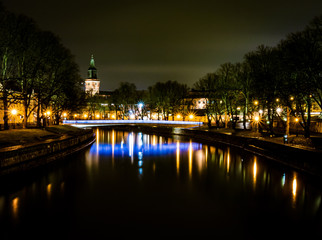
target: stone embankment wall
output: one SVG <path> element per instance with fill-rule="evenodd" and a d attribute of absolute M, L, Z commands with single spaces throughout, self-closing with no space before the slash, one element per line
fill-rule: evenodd
<path fill-rule="evenodd" d="M 82 134 L 75 136 L 63 136 L 59 139 L 55 139 L 47 140 L 41 143 L 25 147 L 21 146 L 17 146 L 9 147 L 5 149 L 1 149 L 0 154 L 0 174 L 5 174 L 15 172 L 20 170 L 24 170 L 46 164 L 60 158 L 77 151 L 89 145 L 95 141 L 95 134 L 91 131 L 87 131 Z"/>
<path fill-rule="evenodd" d="M 190 136 L 194 139 L 202 141 L 211 142 L 218 142 L 232 146 L 264 157 L 279 163 L 307 173 L 322 177 L 322 152 L 311 149 L 307 149 L 299 147 L 293 147 L 287 144 L 281 144 L 268 141 L 258 138 L 243 137 L 234 135 L 230 135 L 221 133 L 192 130 L 183 130 L 184 135 Z"/>

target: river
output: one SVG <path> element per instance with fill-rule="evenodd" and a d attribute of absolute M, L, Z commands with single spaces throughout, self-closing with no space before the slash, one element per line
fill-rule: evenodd
<path fill-rule="evenodd" d="M 0 182 L 0 239 L 32 238 L 37 239 L 106 239 L 110 237 L 141 237 L 152 239 L 163 236 L 194 236 L 203 237 L 210 236 L 229 239 L 270 239 L 274 237 L 316 237 L 322 237 L 322 187 L 319 180 L 260 157 L 227 146 L 215 144 L 211 145 L 196 142 L 192 139 L 176 136 L 172 138 L 144 133 L 102 129 L 97 128 L 96 133 L 96 142 L 90 147 L 53 164 L 33 170 L 18 177 L 2 178 Z"/>

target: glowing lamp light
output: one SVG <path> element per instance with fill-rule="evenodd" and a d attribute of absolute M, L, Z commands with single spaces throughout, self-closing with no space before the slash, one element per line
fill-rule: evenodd
<path fill-rule="evenodd" d="M 18 110 L 15 109 L 11 110 L 11 114 L 14 115 L 18 114 L 17 113 L 17 111 Z"/>
<path fill-rule="evenodd" d="M 295 118 L 295 122 L 299 122 L 299 118 Z"/>
<path fill-rule="evenodd" d="M 279 113 L 280 113 L 284 110 L 282 108 L 278 108 L 275 110 Z"/>
<path fill-rule="evenodd" d="M 259 102 L 256 100 L 254 101 L 254 105 L 258 105 Z"/>
<path fill-rule="evenodd" d="M 257 123 L 259 121 L 259 117 L 257 116 L 256 115 L 254 119 Z"/>
<path fill-rule="evenodd" d="M 52 113 L 48 110 L 46 113 L 48 116 Z"/>
<path fill-rule="evenodd" d="M 96 118 L 100 118 L 100 115 L 98 114 L 97 113 Z"/>
<path fill-rule="evenodd" d="M 176 117 L 179 118 L 182 116 L 179 114 L 178 113 Z"/>
<path fill-rule="evenodd" d="M 67 117 L 67 113 L 63 113 L 63 117 Z"/>
<path fill-rule="evenodd" d="M 194 117 L 194 115 L 190 114 L 189 117 L 191 119 L 195 118 Z"/>
<path fill-rule="evenodd" d="M 142 108 L 144 105 L 141 101 L 138 105 L 139 108 Z"/>

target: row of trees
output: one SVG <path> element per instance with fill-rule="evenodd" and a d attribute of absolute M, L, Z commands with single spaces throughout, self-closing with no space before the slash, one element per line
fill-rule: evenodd
<path fill-rule="evenodd" d="M 187 109 L 184 108 L 182 102 L 188 94 L 189 89 L 186 84 L 182 84 L 175 81 L 169 81 L 165 82 L 160 82 L 148 87 L 147 91 L 141 90 L 142 91 L 137 90 L 136 85 L 132 83 L 125 82 L 121 82 L 118 88 L 113 93 L 109 99 L 106 99 L 96 95 L 87 98 L 88 109 L 91 116 L 93 116 L 96 111 L 102 112 L 109 111 L 115 111 L 116 115 L 116 118 L 128 118 L 131 113 L 139 113 L 141 118 L 146 115 L 147 111 L 157 112 L 159 116 L 161 115 L 165 119 L 169 119 L 169 116 L 179 112 L 183 115 L 183 119 L 187 114 Z"/>
<path fill-rule="evenodd" d="M 277 110 L 281 105 L 286 111 L 287 115 L 300 119 L 299 124 L 303 127 L 306 138 L 310 136 L 311 110 L 313 101 L 322 109 L 322 15 L 314 18 L 306 28 L 302 31 L 290 34 L 273 47 L 259 45 L 255 50 L 245 54 L 242 62 L 234 63 L 227 62 L 221 65 L 215 72 L 207 74 L 194 84 L 193 88 L 202 92 L 204 97 L 208 99 L 206 106 L 206 112 L 209 120 L 208 124 L 211 125 L 211 121 L 215 120 L 220 123 L 220 121 L 227 126 L 228 120 L 232 121 L 233 127 L 241 114 L 246 129 L 246 121 L 254 118 L 255 114 L 259 115 L 260 110 L 261 119 L 267 123 L 268 131 L 273 132 L 273 120 L 282 116 Z M 186 84 L 181 84 L 175 81 L 160 82 L 148 87 L 147 91 L 137 91 L 135 84 L 129 83 L 121 83 L 120 87 L 116 89 L 110 100 L 109 109 L 120 113 L 122 117 L 138 110 L 139 102 L 144 102 L 144 108 L 140 109 L 141 115 L 148 109 L 163 115 L 165 119 L 169 119 L 170 113 L 174 118 L 174 114 L 180 112 L 184 119 L 192 102 L 182 102 L 192 100 L 186 98 L 189 90 Z M 98 106 L 94 104 L 92 110 Z"/>
<path fill-rule="evenodd" d="M 310 137 L 311 109 L 313 100 L 322 108 L 322 16 L 315 17 L 303 31 L 289 34 L 285 39 L 281 40 L 277 46 L 271 47 L 262 45 L 258 46 L 256 50 L 245 54 L 243 61 L 238 63 L 224 63 L 213 73 L 209 73 L 200 79 L 193 87 L 205 91 L 209 100 L 207 107 L 207 113 L 211 119 L 224 114 L 229 115 L 236 121 L 233 116 L 237 115 L 237 111 L 242 111 L 244 116 L 244 127 L 245 125 L 246 117 L 251 118 L 254 111 L 258 111 L 259 107 L 266 110 L 264 118 L 268 120 L 269 126 L 269 130 L 273 131 L 273 119 L 277 116 L 276 109 L 277 105 L 282 105 L 287 108 L 287 112 L 293 116 L 301 119 L 300 123 L 304 130 L 306 137 Z"/>
<path fill-rule="evenodd" d="M 62 111 L 68 109 L 73 110 L 78 106 L 79 100 L 82 96 L 81 84 L 81 80 L 78 67 L 70 51 L 63 46 L 59 38 L 52 33 L 47 31 L 42 31 L 32 19 L 23 15 L 17 15 L 7 11 L 0 3 L 0 95 L 3 107 L 3 112 L 4 128 L 8 130 L 9 109 L 11 104 L 22 103 L 23 107 L 23 126 L 26 127 L 28 123 L 27 119 L 35 112 L 37 113 L 37 122 L 40 126 L 40 121 L 46 108 L 50 105 L 54 116 L 55 115 L 58 120 Z"/>

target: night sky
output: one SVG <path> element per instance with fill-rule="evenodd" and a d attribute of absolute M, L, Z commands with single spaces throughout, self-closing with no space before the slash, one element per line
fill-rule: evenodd
<path fill-rule="evenodd" d="M 91 54 L 93 54 L 101 83 L 101 90 L 113 90 L 118 87 L 120 82 L 130 82 L 135 83 L 138 89 L 144 89 L 159 81 L 175 80 L 186 84 L 190 87 L 200 78 L 209 72 L 214 72 L 219 65 L 226 62 L 237 62 L 242 61 L 244 54 L 256 48 L 260 44 L 274 46 L 289 33 L 303 29 L 313 17 L 322 14 L 322 0 L 285 1 L 281 0 L 260 1 L 256 0 L 231 1 L 227 0 L 191 0 L 157 0 L 62 0 L 1 0 L 9 11 L 24 14 L 34 19 L 42 29 L 52 31 L 60 37 L 64 45 L 70 49 L 80 67 L 81 77 L 86 78 Z"/>

